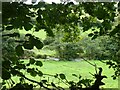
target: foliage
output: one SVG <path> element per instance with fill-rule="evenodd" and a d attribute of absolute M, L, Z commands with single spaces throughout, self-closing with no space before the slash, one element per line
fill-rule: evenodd
<path fill-rule="evenodd" d="M 48 45 L 54 42 L 55 41 L 53 37 L 48 37 L 43 41 L 44 43 L 44 45 Z"/>
<path fill-rule="evenodd" d="M 63 33 L 60 32 L 56 34 L 54 38 L 51 37 L 50 41 L 51 43 L 47 46 L 48 48 L 48 49 L 52 50 L 56 50 L 57 54 L 57 57 L 61 60 L 73 60 L 77 58 L 85 58 L 91 60 L 111 60 L 116 53 L 117 53 L 118 47 L 119 47 L 117 42 L 116 41 L 113 37 L 109 38 L 110 37 L 106 35 L 102 36 L 101 36 L 93 40 L 91 40 L 91 38 L 87 36 L 87 33 L 83 32 L 82 31 L 80 35 L 79 36 L 79 40 L 76 41 L 78 42 L 63 42 L 62 40 L 64 37 Z M 53 40 L 52 43 L 51 40 L 52 40 Z M 72 41 L 74 41 L 73 39 Z"/>
<path fill-rule="evenodd" d="M 117 4 L 113 2 L 111 3 L 80 3 L 79 5 L 75 5 L 71 2 L 66 4 L 64 3 L 57 4 L 53 3 L 49 5 L 43 2 L 41 2 L 36 5 L 27 5 L 21 2 L 20 3 L 16 2 L 3 2 L 2 7 L 2 18 L 3 26 L 2 24 L 3 31 L 9 31 L 15 29 L 24 29 L 27 31 L 34 29 L 33 33 L 36 32 L 40 30 L 44 30 L 47 32 L 48 36 L 50 36 L 54 37 L 54 34 L 52 30 L 58 26 L 63 26 L 64 35 L 65 34 L 63 42 L 76 42 L 76 39 L 77 41 L 79 35 L 79 31 L 76 26 L 78 26 L 78 25 L 83 27 L 83 31 L 86 31 L 93 27 L 96 27 L 100 29 L 99 32 L 95 33 L 91 33 L 92 39 L 94 39 L 98 37 L 99 36 L 107 34 L 111 36 L 115 36 L 115 34 L 118 41 L 119 39 L 119 28 L 120 24 L 117 24 L 114 29 L 112 29 L 112 25 L 115 21 L 115 17 L 117 17 L 115 4 Z M 41 61 L 34 60 L 33 58 L 28 61 L 30 62 L 26 64 L 20 60 L 19 59 L 18 57 L 24 54 L 24 49 L 32 50 L 35 46 L 38 50 L 39 49 L 43 48 L 44 45 L 42 41 L 37 37 L 31 34 L 26 34 L 25 37 L 27 37 L 23 40 L 20 40 L 19 35 L 20 37 L 20 34 L 15 32 L 12 33 L 3 35 L 3 37 L 13 38 L 14 41 L 16 46 L 11 48 L 7 47 L 7 49 L 2 48 L 4 50 L 2 58 L 3 58 L 2 65 L 2 78 L 4 82 L 8 82 L 8 81 L 12 82 L 10 87 L 12 90 L 16 90 L 16 88 L 20 88 L 22 89 L 24 88 L 33 89 L 34 86 L 30 84 L 23 82 L 26 80 L 25 79 L 31 82 L 38 84 L 39 86 L 49 90 L 51 89 L 47 86 L 52 86 L 56 88 L 58 88 L 53 82 L 50 84 L 45 81 L 47 80 L 36 81 L 26 77 L 21 71 L 22 70 L 26 70 L 26 72 L 30 74 L 32 77 L 36 77 L 37 75 L 41 77 L 43 74 L 39 69 L 38 71 L 37 67 L 41 67 L 43 65 Z M 94 84 L 93 84 L 91 88 L 94 89 L 99 89 L 99 86 L 104 84 L 100 81 L 106 77 L 101 75 L 102 69 L 99 69 L 99 73 L 95 75 L 96 80 Z M 68 84 L 69 84 L 71 89 L 76 88 L 82 88 L 80 83 L 69 82 Z M 14 76 L 20 77 L 20 83 L 15 84 L 11 77 Z M 67 80 L 64 74 L 58 74 L 60 75 L 55 75 L 55 77 L 58 77 L 63 80 Z M 83 85 L 86 81 L 87 81 L 88 84 L 90 80 L 81 80 Z M 32 68 L 28 67 L 31 65 L 36 65 L 36 68 Z M 4 85 L 2 90 L 5 90 L 6 88 Z M 116 65 L 115 68 L 119 68 Z M 4 45 L 5 41 L 3 41 Z M 69 44 L 71 48 L 71 46 L 69 43 L 68 46 Z M 90 15 L 85 15 L 88 14 Z"/>
<path fill-rule="evenodd" d="M 63 43 L 61 44 L 56 46 L 56 50 L 60 60 L 69 60 L 70 61 L 76 59 L 74 58 L 79 58 L 81 53 L 83 53 L 83 49 L 76 43 Z"/>
<path fill-rule="evenodd" d="M 39 54 L 34 57 L 37 59 L 46 59 L 47 57 L 47 55 L 41 55 Z"/>
<path fill-rule="evenodd" d="M 20 59 L 28 59 L 32 57 L 35 57 L 36 55 L 34 51 L 26 50 L 24 50 L 24 54 L 20 56 Z"/>
<path fill-rule="evenodd" d="M 85 53 L 84 53 L 83 57 L 85 57 L 89 59 L 89 60 L 93 59 L 94 60 L 111 60 L 113 55 L 117 52 L 118 46 L 117 42 L 113 39 L 115 38 L 109 38 L 109 36 L 103 36 L 99 37 L 94 40 L 92 40 L 88 37 L 83 37 L 82 41 L 81 39 L 80 41 L 80 45 L 84 47 L 84 49 L 83 49 Z"/>
<path fill-rule="evenodd" d="M 61 60 L 72 60 L 76 58 L 78 58 L 80 53 L 83 53 L 82 47 L 80 47 L 78 43 L 80 39 L 80 30 L 78 26 L 74 25 L 70 24 L 72 25 L 68 25 L 67 24 L 63 25 L 57 25 L 55 30 L 54 28 L 53 31 L 55 36 L 53 37 L 55 38 L 49 37 L 51 38 L 46 38 L 46 39 L 51 41 L 52 39 L 52 43 L 50 43 L 48 48 L 51 49 L 52 49 L 56 50 L 57 54 L 56 56 Z"/>

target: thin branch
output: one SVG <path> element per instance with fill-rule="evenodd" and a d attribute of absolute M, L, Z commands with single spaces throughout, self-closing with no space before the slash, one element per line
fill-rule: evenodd
<path fill-rule="evenodd" d="M 52 90 L 51 89 L 43 85 L 43 83 L 41 86 L 41 82 L 38 82 L 34 80 L 28 78 L 24 75 L 19 72 L 19 75 L 26 79 L 26 80 L 30 81 L 34 83 L 36 83 L 42 87 L 48 90 Z"/>
<path fill-rule="evenodd" d="M 7 85 L 8 83 L 9 89 L 11 87 L 9 82 L 11 82 L 6 80 Z"/>
<path fill-rule="evenodd" d="M 87 60 L 83 58 L 81 58 L 90 64 L 91 65 L 97 68 L 98 68 L 96 65 L 95 63 L 95 65 L 90 62 Z"/>
<path fill-rule="evenodd" d="M 58 77 L 57 76 L 58 79 L 68 86 L 70 86 L 62 80 Z M 46 74 L 42 74 L 45 75 L 49 76 L 54 77 L 55 75 Z M 65 78 L 66 82 L 69 82 L 66 80 Z"/>

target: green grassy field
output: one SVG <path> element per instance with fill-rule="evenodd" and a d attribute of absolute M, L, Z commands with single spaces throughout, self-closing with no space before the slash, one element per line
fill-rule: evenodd
<path fill-rule="evenodd" d="M 59 73 L 64 73 L 69 81 L 71 80 L 76 81 L 77 81 L 79 80 L 75 77 L 71 75 L 73 74 L 81 75 L 83 77 L 81 78 L 86 78 L 93 79 L 93 76 L 89 73 L 93 73 L 94 75 L 95 71 L 94 67 L 89 64 L 85 61 L 81 61 L 77 62 L 73 61 L 43 61 L 43 65 L 40 69 L 40 67 L 37 68 L 40 70 L 44 73 L 46 74 L 50 74 L 55 75 L 56 73 L 61 74 Z M 103 75 L 106 75 L 107 77 L 107 79 L 104 79 L 103 82 L 105 82 L 105 85 L 101 87 L 106 88 L 117 88 L 118 86 L 118 80 L 114 80 L 111 78 L 111 74 L 112 75 L 114 71 L 113 70 L 108 68 L 106 65 L 99 61 L 91 60 L 93 61 L 89 61 L 94 64 L 95 63 L 96 63 L 98 67 L 102 67 L 103 69 Z M 25 75 L 30 78 L 38 81 L 39 80 L 44 79 L 48 79 L 48 76 L 44 77 L 46 78 L 41 78 L 37 76 L 34 78 L 27 74 Z M 56 78 L 49 78 L 50 81 L 53 81 L 58 82 L 54 79 Z M 60 85 L 64 87 L 67 87 L 67 85 L 63 84 L 62 82 Z M 16 80 L 16 83 L 18 79 L 15 76 L 14 80 Z M 25 60 L 26 63 L 29 60 Z M 31 66 L 29 67 L 33 67 L 35 66 Z"/>
<path fill-rule="evenodd" d="M 58 73 L 64 73 L 66 76 L 68 80 L 78 81 L 79 80 L 75 77 L 71 75 L 73 74 L 75 74 L 79 75 L 79 73 L 82 77 L 83 78 L 89 78 L 93 79 L 93 76 L 89 73 L 93 73 L 94 75 L 95 71 L 94 67 L 87 63 L 88 62 L 82 61 L 77 62 L 71 61 L 43 61 L 43 67 L 39 68 L 38 66 L 39 71 L 40 69 L 43 73 L 47 74 L 51 74 L 55 75 L 56 73 L 60 74 Z M 118 80 L 114 80 L 111 78 L 112 74 L 113 76 L 114 70 L 108 68 L 108 66 L 107 66 L 101 62 L 99 61 L 91 60 L 90 62 L 94 64 L 95 63 L 96 63 L 98 67 L 102 67 L 103 69 L 103 75 L 105 75 L 109 78 L 103 80 L 104 83 L 105 81 L 105 85 L 101 87 L 108 88 L 117 88 L 118 86 Z M 53 56 L 55 52 L 54 51 L 46 50 L 38 50 L 34 48 L 33 51 L 34 51 L 38 54 L 46 54 L 48 55 L 51 54 L 49 55 L 53 54 Z M 43 40 L 46 38 L 46 34 L 42 29 L 41 31 L 33 33 L 33 34 Z M 25 73 L 27 77 L 29 77 L 30 78 L 38 81 L 39 80 L 43 79 L 45 78 L 41 78 L 37 76 L 34 78 L 29 75 L 26 73 Z M 19 32 L 23 34 L 28 33 L 32 33 L 30 30 L 30 32 L 26 32 L 25 30 L 21 32 Z M 54 78 L 50 78 L 49 77 L 50 81 L 54 81 L 57 82 Z M 17 83 L 18 82 L 18 78 L 14 77 L 14 81 L 15 79 Z M 61 86 L 66 87 L 68 87 L 64 84 L 60 84 Z M 23 60 L 26 62 L 29 60 Z M 47 75 L 46 78 L 48 79 Z M 35 66 L 30 66 L 33 67 Z"/>

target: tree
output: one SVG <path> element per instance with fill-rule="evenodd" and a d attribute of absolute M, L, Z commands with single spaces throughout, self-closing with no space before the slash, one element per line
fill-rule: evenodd
<path fill-rule="evenodd" d="M 79 31 L 74 28 L 79 25 L 79 26 L 83 27 L 83 31 L 88 31 L 89 29 L 94 27 L 99 28 L 99 32 L 90 33 L 89 36 L 91 36 L 93 40 L 94 39 L 102 35 L 109 35 L 113 37 L 117 38 L 118 43 L 120 38 L 119 31 L 120 23 L 117 23 L 115 27 L 111 26 L 116 22 L 115 17 L 119 18 L 119 14 L 120 13 L 116 14 L 118 9 L 115 5 L 116 3 L 115 2 L 107 3 L 87 3 L 89 2 L 84 3 L 82 2 L 78 4 L 80 5 L 75 5 L 71 2 L 67 3 L 68 4 L 63 3 L 57 4 L 53 3 L 51 4 L 47 4 L 43 2 L 41 2 L 36 5 L 27 5 L 21 2 L 20 3 L 16 2 L 3 2 L 2 5 L 2 30 L 3 32 L 8 31 L 12 31 L 13 29 L 17 29 L 21 30 L 24 29 L 27 31 L 34 29 L 34 32 L 36 32 L 42 29 L 43 29 L 47 32 L 48 36 L 50 36 L 54 37 L 54 34 L 52 30 L 58 26 L 59 24 L 59 26 L 63 25 L 65 29 L 64 32 L 68 33 L 68 37 L 66 36 L 65 36 L 64 40 L 70 40 L 67 38 L 72 38 L 69 36 L 74 36 L 75 39 Z M 16 90 L 16 88 L 22 88 L 31 90 L 33 89 L 33 85 L 24 82 L 25 79 L 37 84 L 41 87 L 45 88 L 49 90 L 48 85 L 44 80 L 39 81 L 35 81 L 26 77 L 20 70 L 27 70 L 27 73 L 34 77 L 38 75 L 40 77 L 44 75 L 41 71 L 36 68 L 30 68 L 27 66 L 34 65 L 41 67 L 42 66 L 42 62 L 41 61 L 37 61 L 32 58 L 30 58 L 29 63 L 26 64 L 20 60 L 19 59 L 18 57 L 22 55 L 24 52 L 24 48 L 30 50 L 34 48 L 32 47 L 36 47 L 37 49 L 41 49 L 44 45 L 42 41 L 38 38 L 35 36 L 31 34 L 26 34 L 24 40 L 19 40 L 20 34 L 21 33 L 17 32 L 12 32 L 14 33 L 3 34 L 3 37 L 8 37 L 5 39 L 9 39 L 9 37 L 11 37 L 15 43 L 16 47 L 12 48 L 14 55 L 10 59 L 9 54 L 10 50 L 3 52 L 2 71 L 3 76 L 2 74 L 3 83 L 8 81 L 9 79 L 11 83 L 12 82 L 11 86 L 11 90 Z M 71 89 L 78 88 L 82 89 L 82 88 L 81 84 L 85 82 L 85 80 L 81 80 L 84 81 L 80 83 L 81 79 L 78 83 L 72 82 L 67 82 L 66 78 L 64 74 L 56 74 L 58 75 L 53 75 L 53 77 L 56 77 L 66 81 L 70 86 Z M 99 86 L 104 84 L 100 81 L 106 77 L 101 75 L 102 69 L 99 69 L 99 74 L 95 74 L 96 81 L 92 87 L 93 88 L 94 87 L 99 88 Z M 108 64 L 115 67 L 116 75 L 116 76 L 120 76 L 119 67 L 118 56 L 114 55 L 116 60 L 117 64 L 111 62 L 111 60 Z M 16 84 L 14 82 L 10 77 L 15 76 L 20 77 L 20 83 Z M 59 88 L 53 82 L 49 84 L 55 88 Z M 73 34 L 67 30 L 73 30 L 75 34 Z M 4 85 L 3 90 L 7 89 Z M 88 83 L 92 81 L 87 80 Z M 118 7 L 120 3 L 117 3 Z M 3 40 L 3 44 L 7 44 L 4 42 Z M 97 82 L 97 86 L 96 87 L 96 82 Z M 5 50 L 4 47 L 3 50 Z"/>

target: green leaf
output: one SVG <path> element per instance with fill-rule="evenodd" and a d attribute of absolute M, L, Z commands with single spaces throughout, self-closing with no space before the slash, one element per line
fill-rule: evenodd
<path fill-rule="evenodd" d="M 89 36 L 90 37 L 91 37 L 95 34 L 91 33 L 87 35 Z"/>
<path fill-rule="evenodd" d="M 31 72 L 31 68 L 28 68 L 27 71 L 29 74 Z"/>
<path fill-rule="evenodd" d="M 15 49 L 16 53 L 18 56 L 22 56 L 24 53 L 24 51 L 21 45 L 18 45 Z"/>
<path fill-rule="evenodd" d="M 42 49 L 43 47 L 43 43 L 39 40 L 36 39 L 35 41 L 35 45 L 37 49 Z"/>
<path fill-rule="evenodd" d="M 5 85 L 6 83 L 4 79 L 2 82 L 2 85 Z"/>
<path fill-rule="evenodd" d="M 37 73 L 34 68 L 30 69 L 32 68 L 28 68 L 27 70 L 28 74 L 29 72 L 31 76 L 35 77 L 37 74 Z"/>
<path fill-rule="evenodd" d="M 30 66 L 30 63 L 27 63 L 26 66 Z"/>
<path fill-rule="evenodd" d="M 96 39 L 98 36 L 99 35 L 94 35 L 92 38 L 92 40 Z"/>
<path fill-rule="evenodd" d="M 43 43 L 39 40 L 39 38 L 32 36 L 30 36 L 29 41 L 30 42 L 26 42 L 23 44 L 26 49 L 28 48 L 29 49 L 33 49 L 33 48 L 35 45 L 37 49 L 41 49 L 43 47 Z"/>
<path fill-rule="evenodd" d="M 13 37 L 20 37 L 20 33 L 18 33 L 14 32 L 13 35 Z"/>
<path fill-rule="evenodd" d="M 113 78 L 114 81 L 116 78 L 116 76 L 114 75 L 110 76 Z"/>
<path fill-rule="evenodd" d="M 33 26 L 32 25 L 31 23 L 26 23 L 24 26 L 24 27 L 26 31 L 31 30 Z"/>
<path fill-rule="evenodd" d="M 42 18 L 40 17 L 42 16 L 38 16 L 36 19 L 38 23 L 41 23 Z"/>
<path fill-rule="evenodd" d="M 11 76 L 10 72 L 5 69 L 2 69 L 2 78 L 3 80 L 7 80 L 11 78 Z"/>
<path fill-rule="evenodd" d="M 19 82 L 23 82 L 24 80 L 25 79 L 21 77 L 19 80 L 21 81 Z"/>
<path fill-rule="evenodd" d="M 56 78 L 58 78 L 58 74 L 57 74 L 53 76 Z"/>
<path fill-rule="evenodd" d="M 11 67 L 11 62 L 8 60 L 4 60 L 6 61 L 2 61 L 2 66 L 7 69 L 10 69 Z"/>
<path fill-rule="evenodd" d="M 19 64 L 15 67 L 18 69 L 25 69 L 27 67 L 23 64 Z"/>
<path fill-rule="evenodd" d="M 35 59 L 34 58 L 30 58 L 30 59 L 29 63 L 32 64 L 36 63 L 35 62 Z"/>
<path fill-rule="evenodd" d="M 33 84 L 31 84 L 28 86 L 30 90 L 33 90 L 34 87 Z"/>
<path fill-rule="evenodd" d="M 43 76 L 43 73 L 40 71 L 37 72 L 37 73 L 40 77 Z"/>
<path fill-rule="evenodd" d="M 109 68 L 113 67 L 111 66 L 107 67 Z"/>
<path fill-rule="evenodd" d="M 13 27 L 17 29 L 22 27 L 22 20 L 21 22 L 20 18 L 16 18 L 16 19 L 12 21 L 12 25 L 15 26 Z"/>
<path fill-rule="evenodd" d="M 79 77 L 75 74 L 72 74 L 72 76 Z"/>
<path fill-rule="evenodd" d="M 14 77 L 15 76 L 18 74 L 18 71 L 13 69 L 12 68 L 11 73 Z"/>
<path fill-rule="evenodd" d="M 48 28 L 46 28 L 45 31 L 47 32 L 48 36 L 54 37 L 54 34 L 52 30 Z"/>
<path fill-rule="evenodd" d="M 37 27 L 35 27 L 35 31 L 38 32 L 40 29 Z"/>
<path fill-rule="evenodd" d="M 7 87 L 5 86 L 3 86 L 1 90 L 7 90 Z"/>
<path fill-rule="evenodd" d="M 94 34 L 98 34 L 98 31 L 95 31 Z"/>
<path fill-rule="evenodd" d="M 81 77 L 83 76 L 79 75 L 79 79 L 83 78 Z"/>
<path fill-rule="evenodd" d="M 36 69 L 38 72 L 37 73 L 40 77 L 44 75 L 43 74 L 37 67 Z"/>
<path fill-rule="evenodd" d="M 43 87 L 43 83 L 41 82 L 38 84 L 42 87 Z"/>
<path fill-rule="evenodd" d="M 60 78 L 62 79 L 66 79 L 66 76 L 65 75 L 61 73 L 60 75 L 59 73 Z"/>
<path fill-rule="evenodd" d="M 6 34 L 2 36 L 4 36 L 15 37 L 20 37 L 20 34 L 15 32 L 11 34 Z"/>
<path fill-rule="evenodd" d="M 110 32 L 110 36 L 112 36 L 119 32 L 120 27 L 120 23 L 118 26 L 116 26 L 114 30 Z"/>
<path fill-rule="evenodd" d="M 35 65 L 36 63 L 36 65 L 41 67 L 42 66 L 43 66 L 42 62 L 40 61 L 36 61 Z"/>
<path fill-rule="evenodd" d="M 31 35 L 29 38 L 29 43 L 33 45 L 35 45 L 36 41 L 35 37 Z"/>
<path fill-rule="evenodd" d="M 36 77 L 37 73 L 36 71 L 32 70 L 30 73 L 31 76 Z"/>
<path fill-rule="evenodd" d="M 42 83 L 46 84 L 47 82 L 47 80 L 42 80 L 41 79 Z"/>
<path fill-rule="evenodd" d="M 33 49 L 34 46 L 32 44 L 25 42 L 23 45 L 25 49 L 29 49 L 29 50 Z"/>
<path fill-rule="evenodd" d="M 8 26 L 7 25 L 6 30 L 11 30 L 15 27 L 11 26 Z"/>
<path fill-rule="evenodd" d="M 53 87 L 57 87 L 56 86 L 52 81 L 51 84 Z"/>
<path fill-rule="evenodd" d="M 27 33 L 25 36 L 27 37 L 28 36 L 33 36 L 31 34 Z"/>

